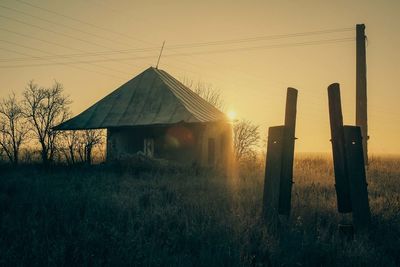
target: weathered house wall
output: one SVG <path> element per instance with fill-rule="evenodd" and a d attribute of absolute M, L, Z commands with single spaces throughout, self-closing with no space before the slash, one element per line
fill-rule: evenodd
<path fill-rule="evenodd" d="M 145 140 L 151 140 L 154 144 L 154 149 L 151 155 L 153 158 L 165 159 L 188 165 L 196 164 L 205 167 L 224 167 L 228 164 L 232 151 L 232 129 L 230 123 L 209 123 L 205 124 L 180 124 L 165 126 L 137 127 L 125 128 L 109 128 L 107 131 L 107 159 L 108 161 L 126 158 L 137 153 L 144 153 L 145 145 Z"/>
<path fill-rule="evenodd" d="M 206 124 L 203 130 L 201 137 L 201 149 L 200 164 L 201 166 L 216 167 L 223 167 L 227 165 L 230 161 L 230 157 L 232 156 L 233 148 L 232 129 L 230 123 L 213 123 L 209 124 Z"/>

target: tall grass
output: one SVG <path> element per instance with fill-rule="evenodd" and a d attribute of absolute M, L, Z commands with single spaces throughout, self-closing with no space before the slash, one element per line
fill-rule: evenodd
<path fill-rule="evenodd" d="M 400 172 L 400 160 L 395 158 L 372 158 L 368 173 L 370 201 L 373 218 L 370 232 L 351 241 L 341 238 L 337 230 L 338 223 L 350 220 L 349 216 L 342 216 L 337 213 L 331 160 L 324 156 L 302 156 L 296 158 L 295 165 L 292 210 L 291 218 L 282 224 L 280 234 L 270 234 L 260 219 L 263 184 L 263 165 L 259 163 L 242 169 L 238 178 L 226 177 L 210 172 L 197 175 L 188 170 L 172 171 L 156 170 L 138 173 L 127 170 L 114 170 L 102 166 L 74 168 L 56 167 L 50 170 L 43 170 L 31 165 L 17 170 L 5 168 L 1 169 L 0 188 L 0 266 L 20 265 L 29 266 L 97 266 L 101 265 L 124 266 L 348 266 L 400 265 L 400 201 L 398 179 Z"/>

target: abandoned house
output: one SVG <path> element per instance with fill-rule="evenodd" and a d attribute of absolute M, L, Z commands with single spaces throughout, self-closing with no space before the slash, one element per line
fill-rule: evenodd
<path fill-rule="evenodd" d="M 163 159 L 189 165 L 196 164 L 203 167 L 227 167 L 232 153 L 232 126 L 226 115 L 166 72 L 156 68 L 150 67 L 75 117 L 55 127 L 56 130 L 107 129 L 107 161 L 125 159 L 139 153 L 152 158 Z"/>

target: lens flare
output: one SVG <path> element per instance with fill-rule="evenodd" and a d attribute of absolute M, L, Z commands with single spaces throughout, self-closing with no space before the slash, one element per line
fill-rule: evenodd
<path fill-rule="evenodd" d="M 235 111 L 231 110 L 227 113 L 228 118 L 232 121 L 234 121 L 236 119 L 237 115 L 237 113 Z"/>

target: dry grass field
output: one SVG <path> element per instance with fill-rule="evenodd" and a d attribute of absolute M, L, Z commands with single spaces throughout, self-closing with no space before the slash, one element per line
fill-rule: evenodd
<path fill-rule="evenodd" d="M 357 237 L 352 242 L 338 235 L 338 223 L 352 220 L 349 216 L 341 216 L 336 210 L 332 163 L 328 157 L 315 155 L 296 155 L 295 165 L 292 210 L 291 219 L 280 226 L 281 232 L 275 235 L 268 232 L 260 219 L 263 187 L 263 167 L 261 163 L 243 167 L 238 178 L 226 177 L 210 172 L 197 175 L 188 170 L 155 170 L 138 173 L 125 168 L 117 170 L 107 166 L 99 166 L 68 168 L 60 166 L 45 170 L 35 166 L 26 166 L 14 169 L 5 166 L 1 167 L 0 190 L 0 266 L 261 266 L 400 266 L 400 158 L 378 157 L 372 158 L 368 171 L 369 195 L 372 214 L 372 224 L 369 233 Z"/>

